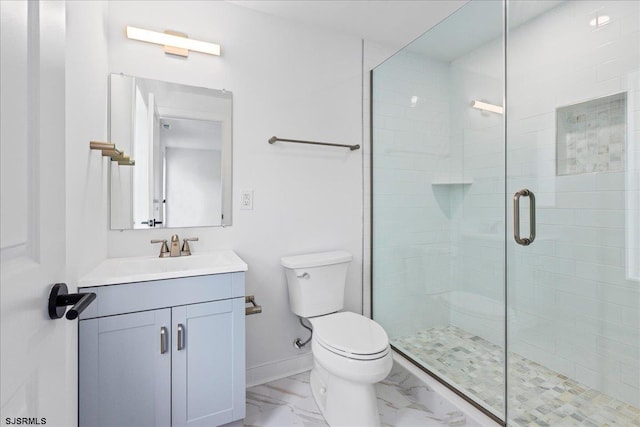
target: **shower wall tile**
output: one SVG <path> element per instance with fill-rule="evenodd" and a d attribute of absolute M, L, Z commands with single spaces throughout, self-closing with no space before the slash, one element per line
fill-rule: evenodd
<path fill-rule="evenodd" d="M 385 328 L 391 337 L 412 333 L 422 328 L 448 324 L 448 313 L 442 305 L 431 301 L 430 296 L 450 289 L 450 260 L 444 249 L 449 239 L 450 230 L 449 220 L 432 191 L 430 182 L 445 170 L 449 154 L 449 81 L 446 64 L 423 59 L 420 55 L 404 52 L 379 66 L 374 77 L 373 104 L 373 208 L 375 231 L 372 242 L 373 254 L 374 316 Z"/>

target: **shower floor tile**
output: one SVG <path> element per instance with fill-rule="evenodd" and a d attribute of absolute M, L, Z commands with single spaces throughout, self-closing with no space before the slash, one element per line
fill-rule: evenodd
<path fill-rule="evenodd" d="M 447 426 L 480 427 L 478 423 L 470 419 L 454 405 L 444 399 L 399 365 L 394 364 L 394 368 L 387 378 L 376 385 L 376 391 L 382 427 Z M 297 426 L 324 427 L 328 426 L 312 396 L 309 381 L 309 371 L 249 388 L 247 392 L 245 427 L 290 427 Z"/>
<path fill-rule="evenodd" d="M 640 409 L 610 397 L 514 353 L 509 353 L 510 379 L 509 388 L 510 398 L 509 419 L 516 425 L 523 426 L 640 426 Z M 492 412 L 502 417 L 504 410 L 504 356 L 502 348 L 453 326 L 420 331 L 415 334 L 391 340 L 393 345 L 401 351 L 424 363 L 430 369 L 486 407 L 492 408 Z"/>

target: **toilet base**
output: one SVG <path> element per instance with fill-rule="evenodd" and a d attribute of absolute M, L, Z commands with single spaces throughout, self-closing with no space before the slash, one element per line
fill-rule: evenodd
<path fill-rule="evenodd" d="M 349 381 L 331 374 L 314 360 L 314 366 L 310 375 L 310 383 L 313 396 L 325 419 L 331 427 L 379 427 L 380 423 L 374 384 Z"/>

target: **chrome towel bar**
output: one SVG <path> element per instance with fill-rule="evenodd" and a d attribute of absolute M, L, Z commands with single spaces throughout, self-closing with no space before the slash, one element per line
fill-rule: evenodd
<path fill-rule="evenodd" d="M 352 151 L 360 149 L 360 145 L 356 144 L 357 145 L 334 144 L 335 143 L 320 142 L 300 140 L 290 139 L 284 139 L 273 136 L 268 141 L 269 144 L 272 144 L 278 141 L 285 142 L 299 143 L 303 144 L 322 145 L 327 146 L 344 147 L 348 148 Z"/>

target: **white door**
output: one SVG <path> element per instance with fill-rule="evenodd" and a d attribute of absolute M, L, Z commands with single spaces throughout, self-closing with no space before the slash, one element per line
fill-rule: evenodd
<path fill-rule="evenodd" d="M 48 319 L 47 300 L 52 283 L 65 281 L 65 112 L 65 3 L 57 1 L 0 1 L 0 91 L 1 99 L 0 122 L 0 256 L 1 266 L 0 299 L 1 403 L 0 412 L 2 424 L 33 424 L 37 421 L 48 426 L 72 426 L 76 424 L 77 380 L 77 321 Z M 32 418 L 28 422 L 14 418 Z"/>

